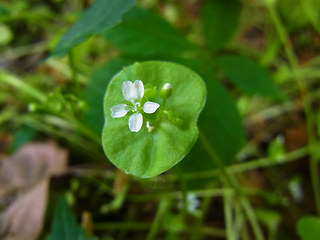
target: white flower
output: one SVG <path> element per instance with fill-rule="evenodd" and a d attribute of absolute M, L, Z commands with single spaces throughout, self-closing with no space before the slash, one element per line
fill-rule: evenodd
<path fill-rule="evenodd" d="M 201 203 L 200 201 L 195 194 L 191 193 L 189 193 L 188 192 L 186 201 L 187 207 L 188 208 L 186 208 L 189 213 L 193 213 L 200 207 Z M 182 209 L 183 207 L 184 209 L 184 203 L 181 198 L 178 204 L 178 208 Z"/>
<path fill-rule="evenodd" d="M 125 116 L 129 111 L 134 113 L 129 117 L 129 121 L 128 123 L 130 131 L 134 132 L 138 132 L 141 128 L 143 123 L 143 117 L 142 113 L 152 114 L 161 106 L 157 103 L 149 101 L 145 102 L 143 106 L 141 106 L 141 102 L 144 95 L 144 86 L 142 80 L 135 80 L 134 82 L 126 81 L 122 83 L 122 91 L 124 99 L 130 102 L 130 104 L 121 104 L 111 107 L 111 116 L 114 118 L 119 118 Z"/>

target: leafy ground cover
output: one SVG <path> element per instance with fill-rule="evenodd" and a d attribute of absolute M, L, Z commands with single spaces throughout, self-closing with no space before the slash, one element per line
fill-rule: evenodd
<path fill-rule="evenodd" d="M 0 6 L 0 239 L 92 240 L 133 239 L 245 239 L 299 239 L 310 240 L 320 239 L 320 187 L 319 183 L 320 133 L 319 91 L 320 5 L 318 0 L 242 0 L 193 0 L 181 1 L 159 0 L 101 0 L 91 1 L 31 0 L 27 1 L 3 0 Z"/>

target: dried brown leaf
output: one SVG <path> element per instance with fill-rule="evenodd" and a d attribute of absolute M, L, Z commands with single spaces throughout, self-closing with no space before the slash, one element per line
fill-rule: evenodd
<path fill-rule="evenodd" d="M 0 198 L 12 191 L 24 191 L 39 183 L 43 179 L 55 175 L 62 174 L 66 170 L 67 160 L 67 152 L 59 147 L 53 142 L 47 143 L 35 143 L 29 144 L 20 149 L 18 152 L 11 157 L 3 161 L 0 171 Z"/>
<path fill-rule="evenodd" d="M 67 152 L 52 142 L 47 143 L 34 143 L 26 145 L 10 158 L 5 159 L 2 163 L 0 170 L 0 211 L 2 205 L 7 207 L 0 213 L 0 239 L 7 240 L 35 240 L 41 231 L 44 213 L 46 208 L 47 200 L 48 185 L 50 176 L 61 174 L 66 171 L 67 163 Z"/>
<path fill-rule="evenodd" d="M 0 239 L 7 240 L 31 240 L 36 239 L 41 231 L 43 222 L 43 217 L 45 212 L 47 201 L 47 195 L 49 179 L 43 179 L 43 180 L 27 192 L 20 194 L 16 200 L 11 204 L 9 206 L 0 217 Z"/>

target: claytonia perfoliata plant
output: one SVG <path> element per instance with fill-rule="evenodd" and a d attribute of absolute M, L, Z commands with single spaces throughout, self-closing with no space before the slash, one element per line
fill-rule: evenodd
<path fill-rule="evenodd" d="M 142 126 L 143 122 L 143 113 L 152 114 L 161 106 L 157 103 L 149 101 L 145 102 L 142 107 L 142 100 L 144 96 L 144 86 L 142 80 L 135 80 L 134 82 L 126 81 L 122 83 L 122 92 L 124 99 L 130 103 L 128 104 L 119 104 L 111 107 L 111 117 L 116 118 L 120 118 L 124 116 L 129 112 L 133 112 L 129 117 L 128 123 L 130 131 L 135 132 L 139 132 Z M 153 129 L 147 121 L 146 125 L 149 131 Z"/>
<path fill-rule="evenodd" d="M 148 61 L 144 62 L 137 62 L 124 68 L 111 79 L 106 90 L 104 101 L 105 122 L 102 133 L 102 143 L 105 154 L 112 163 L 121 170 L 129 174 L 144 178 L 154 177 L 168 170 L 178 163 L 188 154 L 198 138 L 197 120 L 205 104 L 207 95 L 206 86 L 202 78 L 191 70 L 181 65 L 169 62 L 157 61 Z M 148 81 L 135 80 L 143 78 Z"/>

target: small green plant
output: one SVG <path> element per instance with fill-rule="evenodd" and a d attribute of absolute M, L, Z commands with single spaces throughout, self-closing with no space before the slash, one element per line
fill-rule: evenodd
<path fill-rule="evenodd" d="M 125 68 L 113 77 L 108 86 L 104 100 L 105 120 L 102 137 L 103 148 L 109 159 L 119 168 L 127 173 L 141 177 L 154 177 L 174 166 L 186 156 L 196 141 L 198 134 L 197 123 L 198 117 L 205 104 L 206 96 L 206 87 L 201 77 L 189 69 L 175 63 L 151 61 L 151 62 L 136 63 Z M 167 91 L 173 91 L 169 95 Z M 167 88 L 170 83 L 170 89 Z"/>

